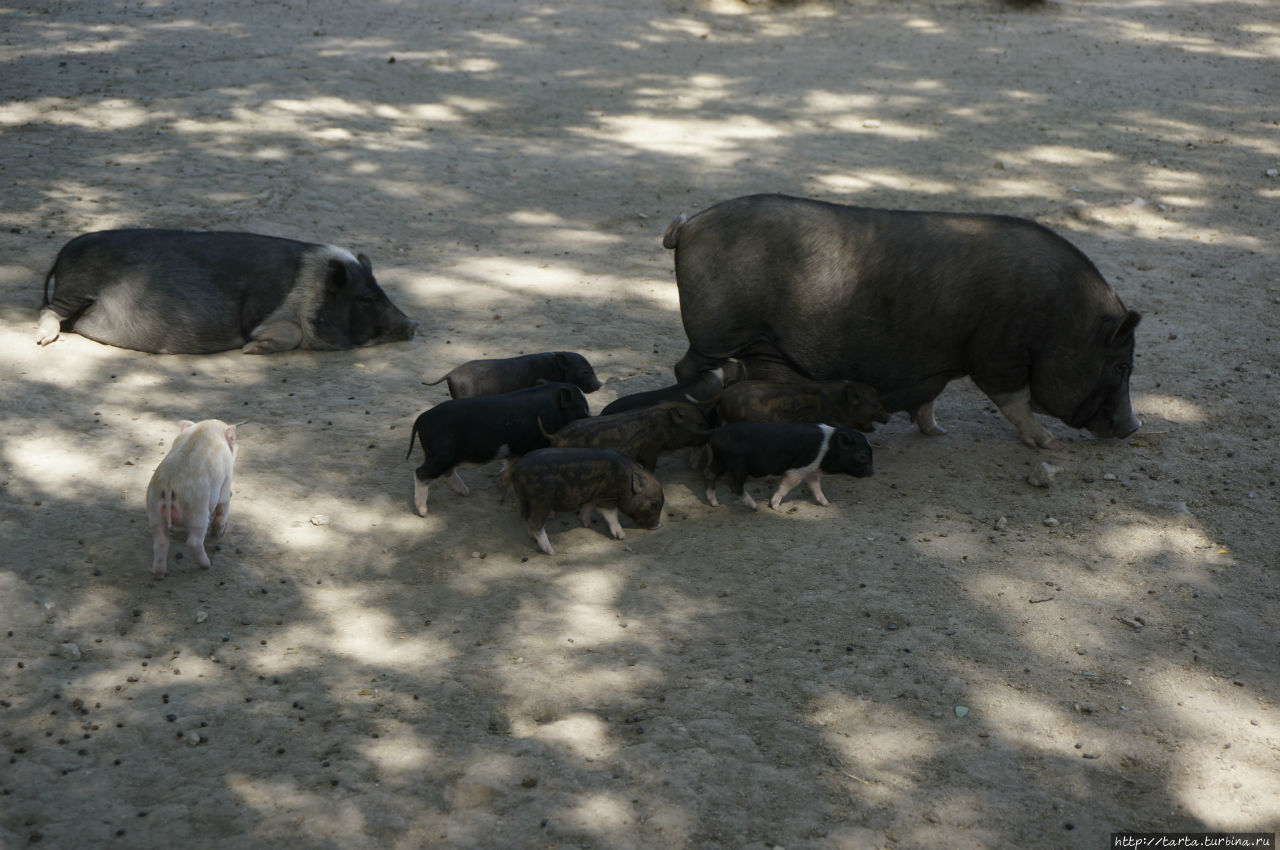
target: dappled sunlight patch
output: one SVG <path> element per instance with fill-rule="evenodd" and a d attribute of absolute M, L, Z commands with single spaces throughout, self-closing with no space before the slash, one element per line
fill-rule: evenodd
<path fill-rule="evenodd" d="M 565 755 L 588 760 L 599 759 L 614 755 L 619 746 L 611 740 L 608 724 L 592 713 L 579 711 L 546 723 L 538 723 L 530 718 L 513 719 L 511 730 L 513 736 L 538 740 L 560 751 Z"/>
<path fill-rule="evenodd" d="M 621 795 L 604 791 L 596 791 L 583 794 L 573 806 L 561 813 L 566 822 L 597 836 L 603 841 L 621 842 L 610 846 L 628 846 L 634 841 L 637 816 L 631 804 Z"/>
<path fill-rule="evenodd" d="M 1133 393 L 1133 404 L 1135 411 L 1141 415 L 1155 416 L 1165 420 L 1185 425 L 1202 425 L 1208 423 L 1210 419 L 1209 414 L 1198 404 L 1183 397 L 1151 392 Z M 1138 437 L 1142 436 L 1144 432 L 1139 430 Z"/>
<path fill-rule="evenodd" d="M 933 729 L 894 707 L 868 700 L 832 693 L 819 698 L 808 716 L 808 722 L 824 736 L 827 745 L 839 755 L 840 763 L 836 768 L 837 776 L 856 780 L 860 796 L 865 802 L 886 805 L 896 804 L 903 794 L 917 786 L 916 763 L 932 756 L 938 743 L 938 735 Z M 836 731 L 854 729 L 856 733 Z"/>
<path fill-rule="evenodd" d="M 262 821 L 271 825 L 266 833 L 289 837 L 291 841 L 310 840 L 321 846 L 329 845 L 343 836 L 357 837 L 365 834 L 366 820 L 356 801 L 336 801 L 332 795 L 303 790 L 293 781 L 267 780 L 240 773 L 227 774 L 225 781 L 228 788 L 242 803 L 255 811 Z"/>
<path fill-rule="evenodd" d="M 595 127 L 567 128 L 568 132 L 642 151 L 700 159 L 706 163 L 726 166 L 751 155 L 742 143 L 778 139 L 784 133 L 772 125 L 753 116 L 740 115 L 721 120 L 711 120 L 703 118 L 666 118 L 636 115 L 602 116 Z"/>
<path fill-rule="evenodd" d="M 373 666 L 405 664 L 417 667 L 440 664 L 454 657 L 457 651 L 446 642 L 420 632 L 409 632 L 401 622 L 384 611 L 385 600 L 375 597 L 361 586 L 353 587 L 324 586 L 307 587 L 305 604 L 325 624 L 316 626 L 300 626 L 287 632 L 278 640 L 295 647 L 305 647 L 336 653 Z M 281 658 L 280 667 L 305 666 L 314 662 L 314 652 Z"/>
<path fill-rule="evenodd" d="M 56 97 L 45 97 L 31 100 L 5 103 L 0 108 L 0 126 L 14 126 L 36 123 L 93 130 L 112 131 L 129 129 L 166 121 L 173 117 L 172 113 L 144 106 L 128 99 L 112 98 L 88 103 Z"/>
<path fill-rule="evenodd" d="M 905 174 L 883 171 L 866 170 L 853 174 L 837 174 L 817 175 L 811 179 L 821 187 L 822 192 L 851 195 L 884 190 L 907 191 L 925 193 L 932 195 L 952 195 L 958 190 L 954 184 L 937 180 L 922 179 L 913 174 Z"/>
<path fill-rule="evenodd" d="M 1020 157 L 1028 163 L 1044 163 L 1056 165 L 1067 165 L 1077 167 L 1088 167 L 1110 162 L 1117 158 L 1114 154 L 1102 151 L 1090 150 L 1068 145 L 1041 145 L 1028 148 Z"/>
<path fill-rule="evenodd" d="M 376 766 L 380 773 L 392 777 L 401 777 L 423 771 L 436 765 L 439 759 L 429 740 L 418 734 L 412 726 L 405 724 L 396 724 L 392 729 L 392 721 L 384 719 L 381 724 L 378 738 L 365 740 L 360 749 L 363 757 Z"/>
<path fill-rule="evenodd" d="M 1131 562 L 1151 558 L 1164 553 L 1171 553 L 1183 556 L 1188 566 L 1195 564 L 1216 568 L 1230 565 L 1233 560 L 1226 548 L 1208 538 L 1201 529 L 1193 527 L 1172 528 L 1160 525 L 1121 522 L 1117 520 L 1107 528 L 1098 532 L 1095 538 L 1095 548 L 1105 556 Z"/>

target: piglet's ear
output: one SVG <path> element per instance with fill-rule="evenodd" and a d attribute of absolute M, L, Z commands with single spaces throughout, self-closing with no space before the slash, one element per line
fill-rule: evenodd
<path fill-rule="evenodd" d="M 182 420 L 179 422 L 180 432 L 185 431 L 197 424 L 193 421 L 189 420 Z"/>
<path fill-rule="evenodd" d="M 230 425 L 225 430 L 224 434 L 229 448 L 234 452 L 236 445 L 236 425 Z"/>
<path fill-rule="evenodd" d="M 366 255 L 362 253 L 357 254 L 357 261 L 369 274 L 373 274 L 373 269 L 371 259 Z"/>
<path fill-rule="evenodd" d="M 634 494 L 638 494 L 642 492 L 644 483 L 644 477 L 638 470 L 632 473 L 631 481 L 632 493 Z"/>

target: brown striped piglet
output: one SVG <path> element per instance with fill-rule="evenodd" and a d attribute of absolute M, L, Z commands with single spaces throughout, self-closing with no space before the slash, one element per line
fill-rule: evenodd
<path fill-rule="evenodd" d="M 537 541 L 539 549 L 546 554 L 556 554 L 546 535 L 545 522 L 557 512 L 577 511 L 584 527 L 589 524 L 592 510 L 598 510 L 607 523 L 614 539 L 625 539 L 625 534 L 617 518 L 620 511 L 642 526 L 652 529 L 659 528 L 664 499 L 662 485 L 655 477 L 629 458 L 615 450 L 587 448 L 547 448 L 532 452 L 512 464 L 510 481 L 517 495 L 521 514 L 530 535 Z"/>
<path fill-rule="evenodd" d="M 551 447 L 607 448 L 619 451 L 633 459 L 650 472 L 654 471 L 660 454 L 687 447 L 704 445 L 711 433 L 707 417 L 697 405 L 686 401 L 674 401 L 618 413 L 581 419 L 568 423 L 548 436 Z"/>
<path fill-rule="evenodd" d="M 169 452 L 156 469 L 147 490 L 146 506 L 154 541 L 152 575 L 156 579 L 166 576 L 170 528 L 182 526 L 187 531 L 186 546 L 200 568 L 209 568 L 210 561 L 204 547 L 206 535 L 210 530 L 215 539 L 220 538 L 227 528 L 233 467 L 237 453 L 236 426 L 211 418 L 198 423 L 184 420 Z"/>

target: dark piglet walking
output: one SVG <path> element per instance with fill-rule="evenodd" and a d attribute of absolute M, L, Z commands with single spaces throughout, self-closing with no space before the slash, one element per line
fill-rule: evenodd
<path fill-rule="evenodd" d="M 240 347 L 249 355 L 296 349 L 344 349 L 412 338 L 418 324 L 395 307 L 374 279 L 370 259 L 338 247 L 247 233 L 135 229 L 93 232 L 73 239 L 62 248 L 47 277 L 36 342 L 48 346 L 65 328 L 102 343 L 153 353 L 211 353 Z"/>
<path fill-rule="evenodd" d="M 585 448 L 548 448 L 533 452 L 512 464 L 510 480 L 519 500 L 519 509 L 529 534 L 537 541 L 539 549 L 547 554 L 555 554 L 545 532 L 545 522 L 557 512 L 577 511 L 584 527 L 589 524 L 592 510 L 598 510 L 606 522 L 614 539 L 625 539 L 625 533 L 617 519 L 620 511 L 645 528 L 655 529 L 659 527 L 665 497 L 659 480 L 628 457 L 614 450 Z"/>
<path fill-rule="evenodd" d="M 558 351 L 523 355 L 507 358 L 472 360 L 458 366 L 435 381 L 424 382 L 428 387 L 447 380 L 451 397 L 455 399 L 504 393 L 535 385 L 540 381 L 563 382 L 576 385 L 585 393 L 591 393 L 600 388 L 601 384 L 593 368 L 584 356 L 575 352 Z"/>
<path fill-rule="evenodd" d="M 414 504 L 418 515 L 427 516 L 428 485 L 436 478 L 448 473 L 450 487 L 461 496 L 471 493 L 457 472 L 460 465 L 479 466 L 500 458 L 517 457 L 549 445 L 541 427 L 554 431 L 568 422 L 589 416 L 588 404 L 579 387 L 565 383 L 544 383 L 535 386 L 499 395 L 445 401 L 420 414 L 413 425 L 408 455 L 412 453 L 414 440 L 419 440 L 425 453 L 423 463 L 414 471 Z"/>
<path fill-rule="evenodd" d="M 748 508 L 755 510 L 757 505 L 745 488 L 746 478 L 782 475 L 782 480 L 769 502 L 770 508 L 777 509 L 785 495 L 802 481 L 806 482 L 819 505 L 830 505 L 820 487 L 821 473 L 846 473 L 856 477 L 870 476 L 873 472 L 871 448 L 865 437 L 856 431 L 839 425 L 756 422 L 746 422 L 721 426 L 712 432 L 709 442 L 710 458 L 704 474 L 709 505 L 719 506 L 714 490 L 720 475 L 728 474 L 733 490 Z"/>

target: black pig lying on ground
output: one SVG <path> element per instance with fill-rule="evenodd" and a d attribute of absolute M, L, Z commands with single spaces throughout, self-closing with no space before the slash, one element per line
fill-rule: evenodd
<path fill-rule="evenodd" d="M 707 485 L 706 495 L 710 505 L 719 506 L 714 490 L 718 478 L 727 472 L 733 490 L 748 508 L 755 510 L 757 505 L 745 488 L 746 478 L 782 475 L 782 480 L 768 503 L 772 509 L 777 509 L 785 495 L 799 483 L 805 480 L 819 505 L 830 505 L 819 485 L 822 472 L 850 474 L 855 477 L 867 477 L 873 473 L 872 451 L 865 437 L 856 431 L 839 425 L 756 422 L 745 422 L 721 426 L 713 431 L 709 440 L 710 457 L 704 475 Z"/>
<path fill-rule="evenodd" d="M 510 480 L 519 500 L 520 513 L 530 534 L 545 554 L 556 554 L 546 535 L 545 522 L 557 512 L 577 511 L 584 527 L 589 524 L 592 510 L 598 510 L 606 522 L 614 539 L 625 539 L 625 534 L 618 520 L 619 510 L 644 528 L 659 528 L 664 495 L 660 481 L 631 459 L 614 450 L 586 448 L 547 448 L 530 453 L 512 464 Z"/>
<path fill-rule="evenodd" d="M 414 506 L 420 516 L 427 516 L 428 487 L 431 481 L 445 474 L 452 489 L 460 495 L 469 495 L 470 491 L 457 472 L 460 465 L 482 465 L 501 458 L 518 457 L 549 445 L 541 426 L 553 431 L 571 421 L 589 416 L 589 407 L 583 394 L 575 385 L 564 383 L 544 383 L 505 394 L 445 401 L 420 414 L 413 425 L 408 455 L 412 454 L 414 439 L 419 440 L 424 451 L 424 462 L 414 471 Z"/>
<path fill-rule="evenodd" d="M 1033 221 L 1003 216 L 878 210 L 777 195 L 757 195 L 729 200 L 671 223 L 662 244 L 674 250 L 682 320 L 691 346 L 674 370 L 680 382 L 730 356 L 743 359 L 750 379 L 860 380 L 876 389 L 887 411 L 907 410 L 925 434 L 943 433 L 933 416 L 934 401 L 949 381 L 967 375 L 987 394 L 1030 447 L 1053 448 L 1057 440 L 1033 417 L 1033 407 L 1101 437 L 1126 437 L 1140 426 L 1130 404 L 1129 383 L 1139 314 L 1126 308 L 1089 259 L 1063 238 Z"/>
<path fill-rule="evenodd" d="M 535 385 L 540 381 L 564 382 L 576 385 L 585 393 L 591 393 L 600 388 L 601 384 L 592 366 L 583 355 L 575 352 L 557 351 L 516 356 L 507 358 L 472 360 L 458 366 L 438 379 L 424 384 L 430 387 L 447 380 L 450 394 L 453 399 L 499 394 Z"/>
<path fill-rule="evenodd" d="M 246 354 L 260 354 L 295 349 L 342 349 L 410 339 L 418 324 L 395 307 L 374 279 L 369 258 L 336 247 L 248 233 L 136 229 L 92 232 L 71 240 L 61 250 L 47 277 L 36 342 L 47 346 L 65 329 L 106 344 L 153 353 L 208 353 L 242 347 Z"/>

